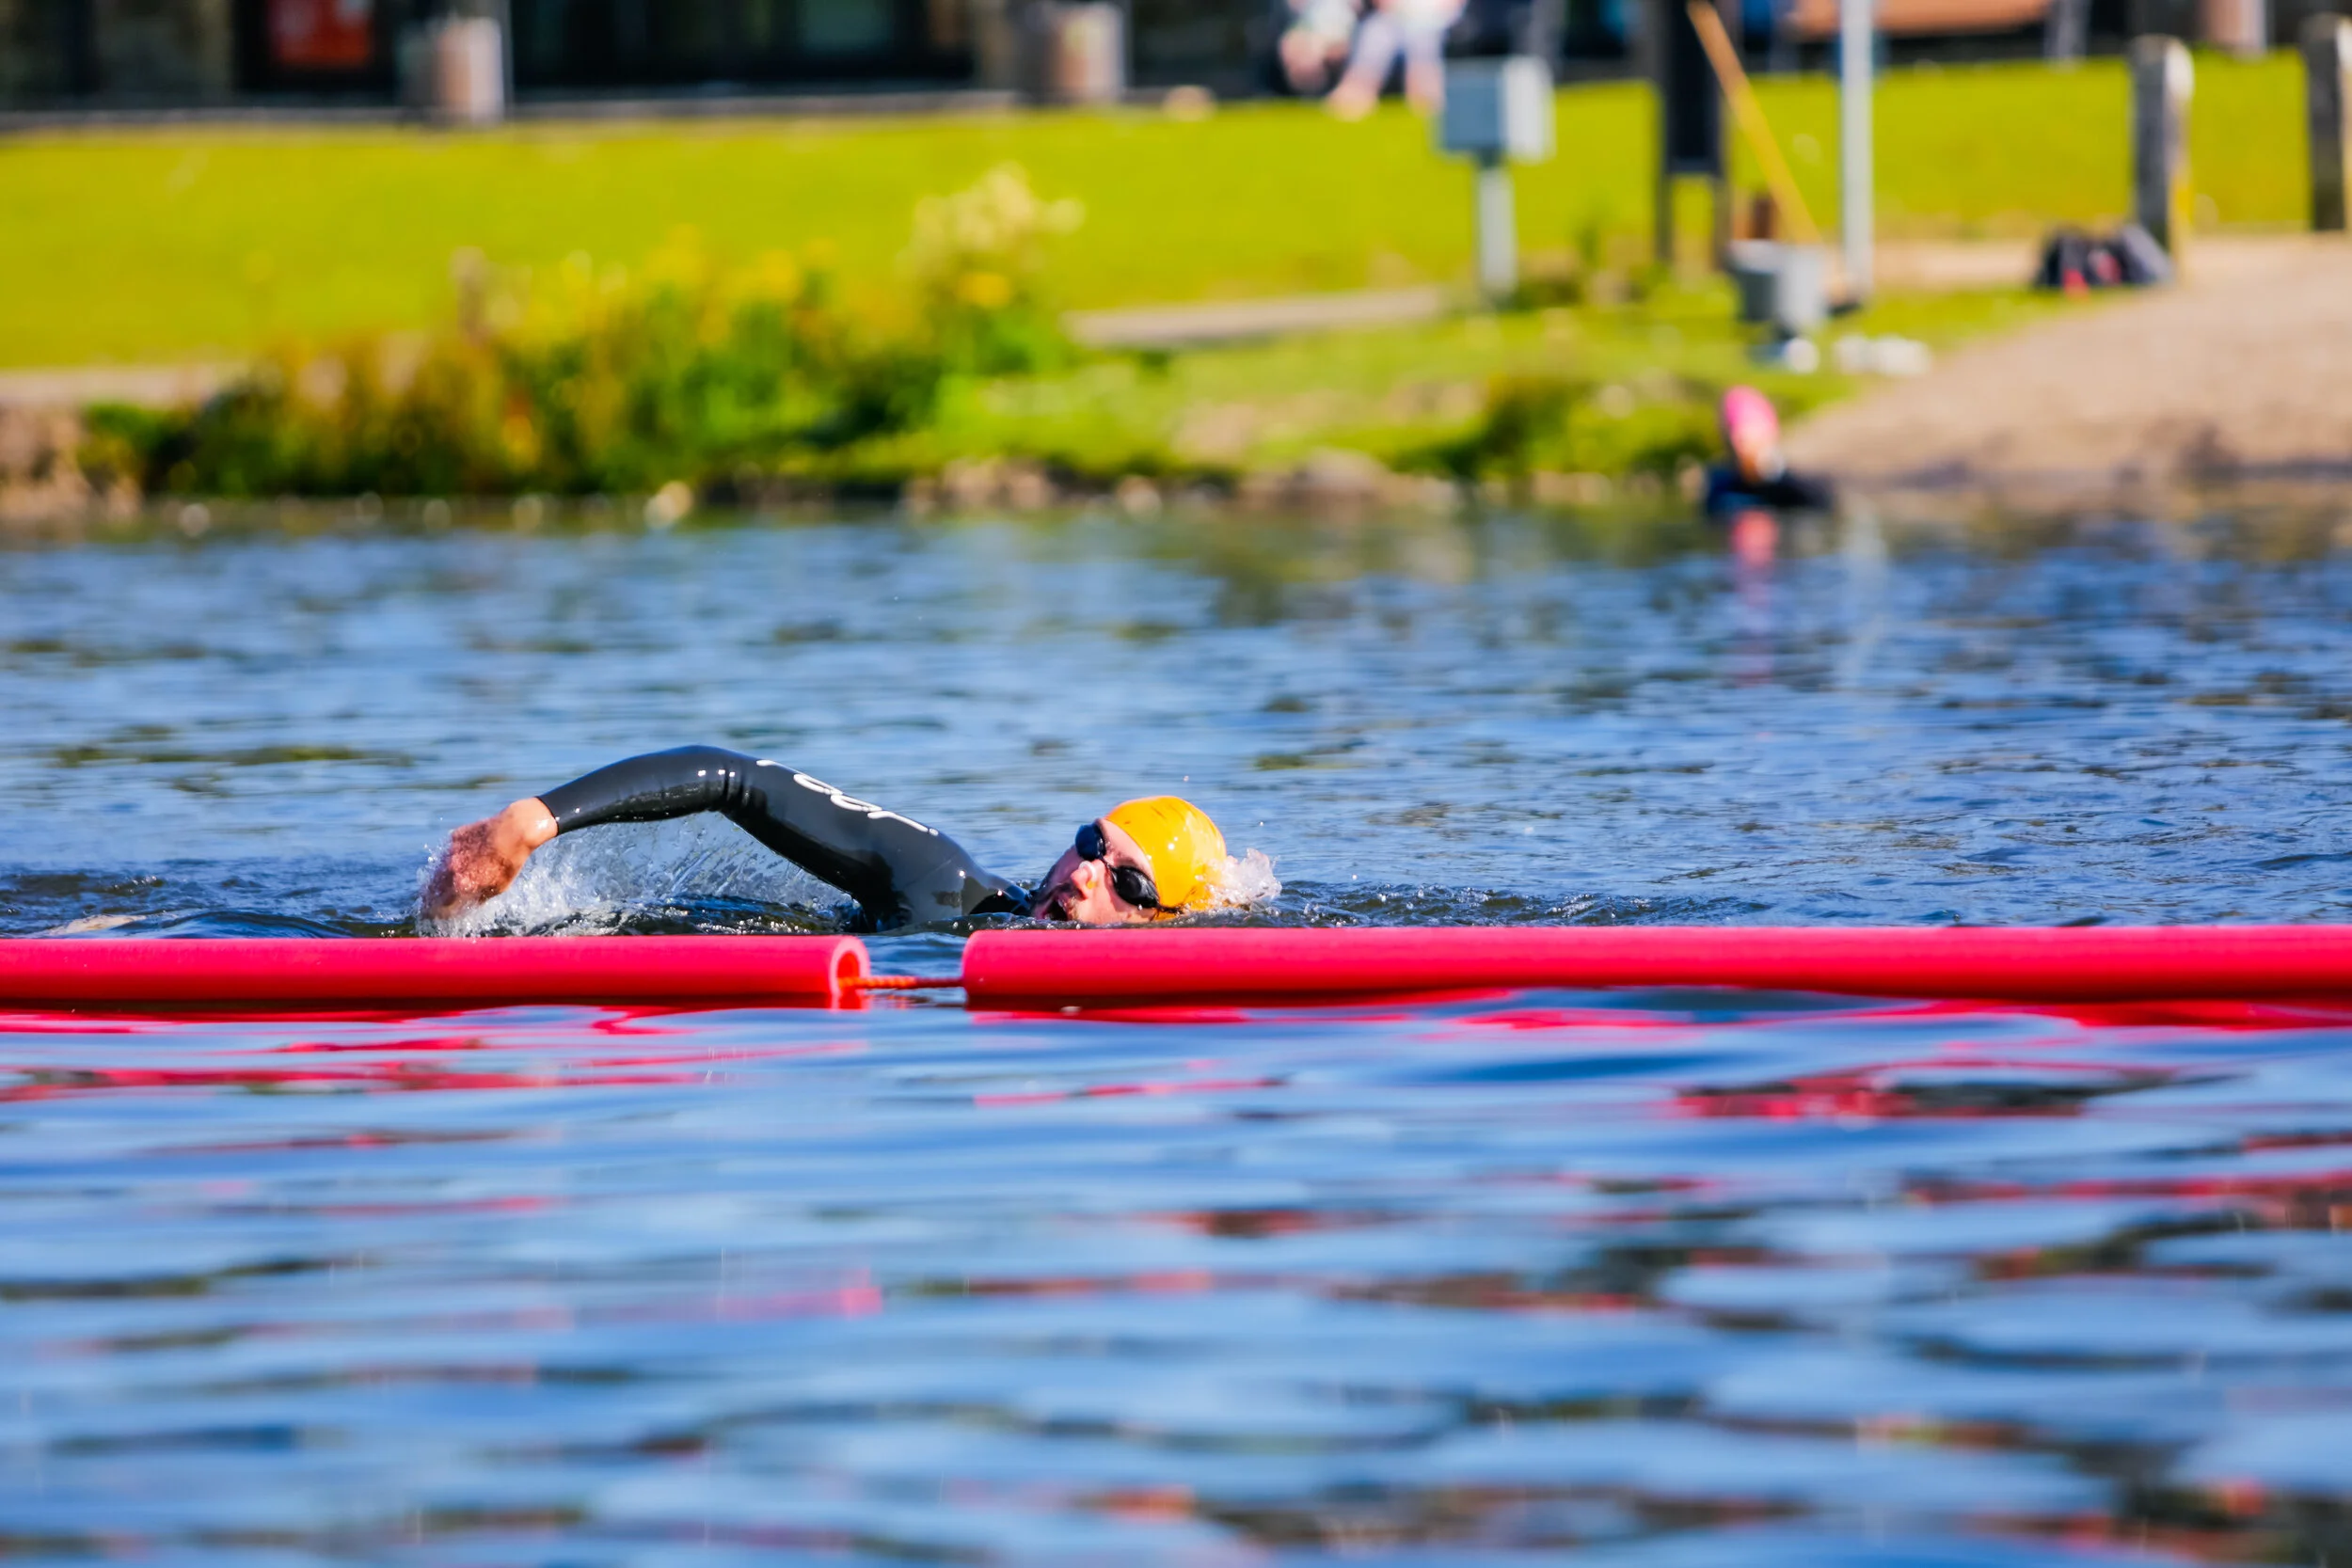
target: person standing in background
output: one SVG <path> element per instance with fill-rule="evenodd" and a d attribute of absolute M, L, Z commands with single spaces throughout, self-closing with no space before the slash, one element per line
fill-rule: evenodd
<path fill-rule="evenodd" d="M 1281 36 L 1279 48 L 1285 77 L 1294 91 L 1303 95 L 1322 92 L 1332 74 L 1347 57 L 1359 15 L 1358 0 L 1289 0 L 1295 19 Z"/>
<path fill-rule="evenodd" d="M 1345 119 L 1360 119 L 1372 111 L 1399 55 L 1405 59 L 1405 91 L 1409 103 L 1423 116 L 1438 113 L 1443 103 L 1443 46 L 1446 34 L 1462 13 L 1465 0 L 1375 0 L 1375 8 L 1357 29 L 1354 51 L 1344 74 L 1327 101 L 1333 113 Z"/>

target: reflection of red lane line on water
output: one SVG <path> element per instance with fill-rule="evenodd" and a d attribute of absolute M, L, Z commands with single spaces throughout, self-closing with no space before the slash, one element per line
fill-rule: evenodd
<path fill-rule="evenodd" d="M 265 1340 L 277 1343 L 374 1338 L 394 1332 L 422 1343 L 453 1336 L 508 1333 L 539 1335 L 587 1332 L 603 1328 L 866 1318 L 888 1309 L 888 1293 L 861 1273 L 834 1284 L 746 1292 L 703 1290 L 611 1307 L 550 1304 L 493 1310 L 329 1318 L 299 1322 L 257 1321 L 226 1326 L 221 1342 Z M 446 1367 L 356 1369 L 346 1381 L 367 1387 L 410 1381 L 536 1382 L 535 1363 L 472 1365 L 460 1370 Z M 49 1340 L 33 1348 L 37 1357 L 57 1359 L 122 1354 L 127 1346 L 113 1338 Z"/>
<path fill-rule="evenodd" d="M 2265 1031 L 2352 1027 L 2352 1004 L 2340 997 L 2068 1004 L 1967 1000 L 1900 1000 L 1856 1005 L 1850 999 L 1823 994 L 1820 1007 L 1786 1007 L 1731 1017 L 1704 1015 L 1686 1009 L 1558 1006 L 1506 1006 L 1485 1012 L 1444 1017 L 1439 1007 L 1524 993 L 1493 989 L 1417 996 L 1415 1007 L 1281 1006 L 1218 1004 L 1102 1005 L 1052 1008 L 977 1007 L 970 1010 L 976 1022 L 1058 1022 L 1223 1026 L 1430 1023 L 1438 1038 L 1454 1033 L 1617 1031 L 1694 1037 L 1718 1032 L 1861 1027 L 1938 1021 L 1960 1023 L 1971 1019 L 2005 1024 L 2023 1019 L 2044 1019 L 2095 1031 L 2180 1029 Z M 1727 1006 L 1737 1006 L 1740 990 L 1719 992 Z"/>
<path fill-rule="evenodd" d="M 2251 1133 L 2239 1138 L 2237 1147 L 2245 1153 L 2299 1148 L 2338 1147 L 2352 1145 L 2352 1129 L 2322 1132 L 2284 1133 Z"/>
<path fill-rule="evenodd" d="M 1984 1053 L 1966 1041 L 1952 1041 L 1936 1054 L 1777 1079 L 1751 1085 L 1695 1085 L 1677 1090 L 1668 1111 L 1681 1116 L 1773 1120 L 2067 1117 L 2082 1116 L 2092 1100 L 2189 1082 L 2192 1075 L 2169 1068 L 2053 1057 Z M 1962 1075 L 1995 1071 L 2030 1075 L 2006 1079 Z"/>
<path fill-rule="evenodd" d="M 61 1012 L 0 1009 L 0 1035 L 95 1035 L 175 1037 L 194 1029 L 248 1027 L 278 1033 L 299 1025 L 351 1026 L 469 1023 L 502 1036 L 565 1037 L 583 1032 L 633 1037 L 674 1036 L 691 1032 L 675 1025 L 719 1012 L 780 1011 L 804 1018 L 807 1008 L 776 1006 L 755 1001 L 719 1001 L 706 1005 L 617 1005 L 544 1004 L 399 1008 L 268 1010 L 228 1008 Z"/>
<path fill-rule="evenodd" d="M 697 1084 L 711 1081 L 708 1071 L 599 1074 L 592 1077 L 558 1073 L 462 1072 L 422 1064 L 394 1063 L 338 1069 L 186 1069 L 19 1067 L 0 1069 L 28 1081 L 0 1088 L 0 1102 L 19 1102 L 130 1090 L 197 1088 L 348 1088 L 360 1090 L 431 1091 L 628 1086 Z"/>
<path fill-rule="evenodd" d="M 54 1014 L 20 1014 L 0 1012 L 0 1034 L 143 1036 L 178 1033 L 185 1027 L 186 1020 L 99 1018 Z"/>
<path fill-rule="evenodd" d="M 1446 1020 L 1447 1024 L 1461 1029 L 1519 1031 L 1613 1029 L 1694 1035 L 1701 1026 L 1687 1015 L 1632 1009 L 1559 1007 L 1512 1008 Z"/>
<path fill-rule="evenodd" d="M 1836 1089 L 1815 1087 L 1800 1091 L 1713 1096 L 1681 1096 L 1679 1108 L 1686 1114 L 1701 1117 L 1777 1120 L 1854 1120 L 2066 1118 L 2082 1115 L 2079 1104 L 2058 1104 L 2014 1109 L 1927 1107 L 1918 1103 L 1916 1095 L 1902 1090 Z"/>
<path fill-rule="evenodd" d="M 561 1314 L 561 1326 L 567 1330 L 588 1330 L 610 1326 L 782 1321 L 821 1318 L 859 1318 L 876 1315 L 887 1307 L 887 1293 L 861 1271 L 836 1282 L 763 1291 L 700 1290 L 617 1307 L 546 1307 L 501 1311 L 438 1314 L 421 1319 L 399 1319 L 381 1325 L 435 1335 L 506 1330 L 535 1331 L 548 1326 L 550 1314 Z M 347 1325 L 338 1323 L 322 1326 L 324 1334 L 342 1334 Z"/>
<path fill-rule="evenodd" d="M 1080 1100 L 1145 1096 L 1168 1096 L 1277 1088 L 1286 1086 L 1279 1078 L 1246 1078 L 1183 1081 L 1149 1081 L 1128 1084 L 1101 1084 L 1068 1089 L 977 1094 L 972 1098 L 975 1107 L 996 1108 Z"/>
<path fill-rule="evenodd" d="M 1168 1003 L 1026 1008 L 998 1006 L 967 1008 L 974 1022 L 980 1024 L 1049 1023 L 1229 1026 L 1277 1023 L 1286 1026 L 1332 1024 L 1375 1025 L 1409 1023 L 1425 1016 L 1422 1011 L 1391 1007 L 1380 1010 L 1337 1003 L 1323 1006 L 1248 1007 L 1218 1004 Z M 1504 994 L 1486 990 L 1476 995 Z"/>
<path fill-rule="evenodd" d="M 33 1101 L 108 1091 L 150 1089 L 342 1087 L 414 1091 L 687 1085 L 723 1081 L 729 1068 L 770 1061 L 862 1053 L 863 1042 L 838 1040 L 794 1046 L 707 1048 L 628 1055 L 577 1055 L 564 1047 L 456 1035 L 397 1037 L 373 1041 L 304 1041 L 231 1050 L 225 1055 L 271 1058 L 322 1056 L 342 1059 L 337 1066 L 270 1068 L 114 1068 L 52 1063 L 0 1066 L 22 1082 L 0 1087 L 0 1102 Z M 407 1058 L 422 1053 L 445 1056 L 484 1052 L 558 1058 L 552 1066 L 535 1070 L 468 1070 Z M 358 1062 L 347 1058 L 371 1054 L 395 1057 L 388 1062 Z"/>
<path fill-rule="evenodd" d="M 1926 1180 L 1906 1187 L 1907 1200 L 1929 1204 L 2029 1202 L 2054 1198 L 2100 1199 L 2122 1197 L 2292 1199 L 2341 1196 L 2352 1203 L 2352 1167 L 2321 1171 L 2269 1174 L 2206 1174 L 2170 1178 L 2080 1179 L 2039 1184 L 2007 1181 Z"/>
<path fill-rule="evenodd" d="M 453 1052 L 511 1049 L 503 1045 L 494 1044 L 478 1036 L 451 1036 L 447 1037 L 408 1037 L 378 1041 L 306 1041 L 289 1044 L 251 1048 L 237 1054 L 310 1054 Z"/>
<path fill-rule="evenodd" d="M 1535 1313 L 1601 1314 L 1659 1313 L 1659 1303 L 1629 1291 L 1573 1287 L 1549 1288 L 1526 1284 L 1522 1276 L 1498 1274 L 1479 1274 L 1426 1279 L 1360 1283 L 1324 1281 L 1318 1292 L 1335 1301 L 1371 1302 L 1470 1310 Z"/>
<path fill-rule="evenodd" d="M 2265 1031 L 2352 1026 L 2352 1004 L 2340 997 L 2249 1000 L 2217 999 L 2102 1004 L 2019 1003 L 1959 999 L 1881 1002 L 1856 1006 L 1848 999 L 1824 995 L 1819 1007 L 1778 1008 L 1737 1017 L 1705 1017 L 1684 1010 L 1560 1006 L 1514 1008 L 1442 1021 L 1450 1027 L 1520 1030 L 1626 1029 L 1701 1032 L 1863 1026 L 1932 1020 L 2009 1022 L 2019 1019 L 2048 1019 L 2096 1030 L 2191 1028 Z M 1290 1015 L 1269 1009 L 1248 1015 L 1254 1022 Z M 1720 994 L 1733 1006 L 1741 992 L 1727 990 Z"/>
<path fill-rule="evenodd" d="M 356 1131 L 341 1134 L 321 1134 L 246 1141 L 173 1145 L 146 1151 L 150 1157 L 215 1157 L 232 1154 L 337 1151 L 501 1142 L 532 1138 L 548 1139 L 554 1135 L 547 1130 L 534 1128 L 455 1131 L 383 1129 Z"/>
<path fill-rule="evenodd" d="M 1964 1000 L 1932 1000 L 1860 1007 L 1826 1007 L 1820 1013 L 1795 1015 L 1798 1022 L 1838 1024 L 1978 1016 L 2004 1020 L 2024 1017 L 2049 1018 L 2097 1030 L 2188 1028 L 2265 1031 L 2352 1026 L 2352 1003 L 2340 997 L 2167 1000 L 2139 1003 L 2008 1003 Z"/>
<path fill-rule="evenodd" d="M 1248 1239 L 1380 1227 L 1408 1217 L 1391 1211 L 1373 1209 L 1321 1209 L 1295 1207 L 1147 1212 L 1120 1216 L 1121 1223 L 1205 1236 Z"/>
<path fill-rule="evenodd" d="M 764 1047 L 707 1047 L 625 1056 L 589 1056 L 578 1058 L 577 1066 L 599 1069 L 630 1067 L 697 1066 L 862 1053 L 866 1047 L 858 1042 L 827 1042 L 814 1045 Z M 469 1036 L 439 1038 L 401 1038 L 373 1042 L 310 1042 L 256 1048 L 229 1053 L 251 1055 L 355 1054 L 397 1054 L 441 1052 L 490 1051 L 508 1054 L 569 1053 L 566 1047 L 488 1039 Z"/>
<path fill-rule="evenodd" d="M 570 1198 L 540 1195 L 511 1195 L 502 1196 L 429 1201 L 212 1203 L 202 1209 L 205 1216 L 236 1218 L 297 1216 L 334 1219 L 405 1218 L 422 1216 L 541 1212 L 568 1206 Z"/>
<path fill-rule="evenodd" d="M 510 1016 L 519 1008 L 496 1007 L 480 1009 L 462 1008 L 290 1010 L 182 1009 L 177 1011 L 0 1012 L 0 1034 L 103 1034 L 170 1037 L 194 1030 L 244 1028 L 280 1031 L 294 1025 L 414 1025 L 421 1022 L 447 1022 L 473 1019 L 495 1028 L 548 1027 L 546 1020 L 521 1021 Z M 597 1025 L 584 1019 L 569 1026 L 592 1029 Z M 589 1008 L 566 1009 L 585 1013 Z"/>

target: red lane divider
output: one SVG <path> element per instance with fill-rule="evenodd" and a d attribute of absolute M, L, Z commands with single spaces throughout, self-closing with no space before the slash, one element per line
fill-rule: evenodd
<path fill-rule="evenodd" d="M 159 940 L 0 939 L 0 1003 L 142 1008 L 191 1006 L 279 1010 L 544 1004 L 684 1005 L 727 1001 L 836 1006 L 876 991 L 961 986 L 974 1005 L 1121 1005 L 1200 1002 L 1279 1002 L 1533 987 L 1698 986 L 2034 1003 L 2102 1003 L 2352 995 L 2352 926 L 2040 928 L 1513 927 L 1244 928 L 980 932 L 966 944 L 961 978 L 871 975 L 864 944 L 849 937 L 657 937 L 339 940 L 260 938 Z"/>
<path fill-rule="evenodd" d="M 624 937 L 351 940 L 256 938 L 152 940 L 0 939 L 0 1002 L 90 1006 L 230 1006 L 259 1009 L 446 1006 L 485 1006 L 534 1004 L 674 1005 L 731 1000 L 831 1006 L 840 1004 L 869 974 L 866 951 L 854 937 Z"/>
<path fill-rule="evenodd" d="M 2352 994 L 2352 927 L 1375 927 L 981 931 L 968 942 L 961 965 L 967 1000 L 974 1005 L 1100 1005 L 1179 1001 L 1307 1002 L 1335 998 L 1525 987 L 1696 986 L 2026 1002 L 2107 1002 Z"/>

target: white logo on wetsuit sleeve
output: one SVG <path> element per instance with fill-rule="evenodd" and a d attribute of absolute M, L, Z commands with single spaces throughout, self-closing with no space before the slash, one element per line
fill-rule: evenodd
<path fill-rule="evenodd" d="M 850 796 L 804 773 L 793 771 L 791 777 L 795 783 L 812 791 L 827 796 L 834 804 L 843 809 L 863 814 L 871 820 L 890 819 L 899 821 L 925 833 L 937 836 L 936 831 L 903 816 Z M 779 767 L 783 766 L 761 758 L 758 765 L 764 767 Z"/>

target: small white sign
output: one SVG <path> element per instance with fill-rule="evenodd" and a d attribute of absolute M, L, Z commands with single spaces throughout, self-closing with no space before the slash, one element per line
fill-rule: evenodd
<path fill-rule="evenodd" d="M 1446 69 L 1444 107 L 1439 121 L 1439 145 L 1443 151 L 1517 162 L 1547 162 L 1554 152 L 1553 83 L 1548 62 L 1534 55 L 1514 55 L 1509 57 L 1448 61 Z"/>

